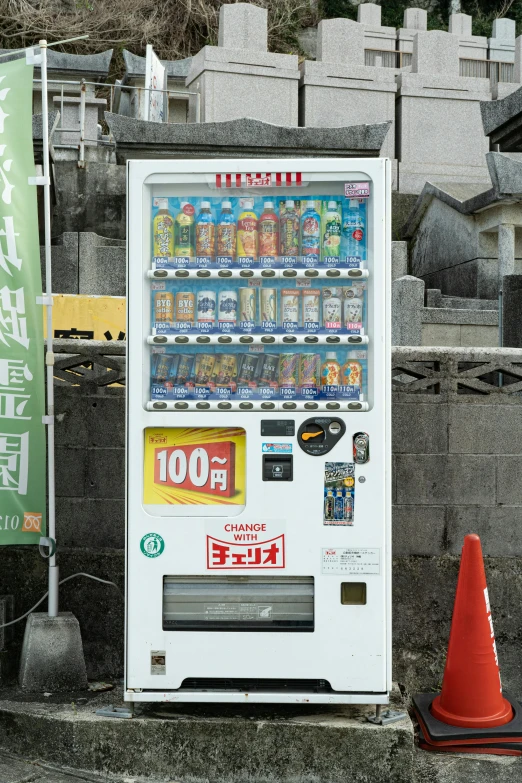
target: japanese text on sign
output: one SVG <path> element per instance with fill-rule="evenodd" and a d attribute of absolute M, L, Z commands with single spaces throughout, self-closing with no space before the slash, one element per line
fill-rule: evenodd
<path fill-rule="evenodd" d="M 284 534 L 266 541 L 251 543 L 239 543 L 222 541 L 207 535 L 207 569 L 248 569 L 285 568 L 285 538 Z"/>
<path fill-rule="evenodd" d="M 176 446 L 155 450 L 155 470 L 154 479 L 155 483 L 227 497 L 231 497 L 235 491 L 235 444 L 229 440 L 223 442 L 182 446 Z"/>
<path fill-rule="evenodd" d="M 362 183 L 345 183 L 345 196 L 349 198 L 370 198 L 370 182 L 364 182 Z"/>

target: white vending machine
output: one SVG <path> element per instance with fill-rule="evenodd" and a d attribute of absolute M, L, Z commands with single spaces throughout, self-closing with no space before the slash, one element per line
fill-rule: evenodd
<path fill-rule="evenodd" d="M 126 647 L 125 699 L 129 701 L 218 702 L 387 703 L 391 684 L 391 582 L 390 337 L 391 173 L 388 159 L 130 160 L 128 168 Z"/>

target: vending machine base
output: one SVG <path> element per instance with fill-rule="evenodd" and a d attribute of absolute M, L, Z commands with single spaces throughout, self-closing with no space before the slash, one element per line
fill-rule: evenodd
<path fill-rule="evenodd" d="M 364 704 L 387 705 L 389 701 L 389 694 L 347 693 L 318 693 L 306 691 L 271 691 L 262 692 L 228 689 L 224 687 L 223 690 L 206 690 L 152 691 L 125 691 L 125 701 L 130 702 L 206 703 L 299 704 L 319 705 L 323 704 L 338 705 L 360 705 Z"/>

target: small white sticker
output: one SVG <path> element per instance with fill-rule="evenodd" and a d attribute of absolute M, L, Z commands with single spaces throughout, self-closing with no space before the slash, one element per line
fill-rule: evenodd
<path fill-rule="evenodd" d="M 349 198 L 370 198 L 370 182 L 364 182 L 362 183 L 345 183 L 345 196 Z"/>
<path fill-rule="evenodd" d="M 312 280 L 308 278 L 296 278 L 295 283 L 297 288 L 310 288 L 312 284 Z"/>
<path fill-rule="evenodd" d="M 166 288 L 166 284 L 163 280 L 163 282 L 152 282 L 151 287 L 152 291 L 164 291 Z"/>
<path fill-rule="evenodd" d="M 156 650 L 151 650 L 151 675 L 166 675 L 166 651 Z"/>
<path fill-rule="evenodd" d="M 264 351 L 264 346 L 262 345 L 250 345 L 249 348 L 249 352 L 254 353 L 263 353 Z"/>
<path fill-rule="evenodd" d="M 248 287 L 261 287 L 263 282 L 261 279 L 257 279 L 253 278 L 255 279 L 249 279 L 248 282 Z"/>
<path fill-rule="evenodd" d="M 380 574 L 380 549 L 362 548 L 328 548 L 322 550 L 322 574 L 339 575 Z"/>

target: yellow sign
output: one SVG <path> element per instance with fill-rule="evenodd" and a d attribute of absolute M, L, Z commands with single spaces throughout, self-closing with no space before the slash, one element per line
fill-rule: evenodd
<path fill-rule="evenodd" d="M 125 297 L 74 295 L 59 294 L 53 296 L 53 330 L 55 338 L 70 338 L 102 340 L 121 340 L 125 339 L 126 326 Z M 45 308 L 43 308 L 44 324 L 44 336 L 46 336 L 46 321 Z"/>
<path fill-rule="evenodd" d="M 238 427 L 228 428 L 149 428 L 145 430 L 144 489 L 144 504 L 215 505 L 245 505 L 245 429 Z"/>

